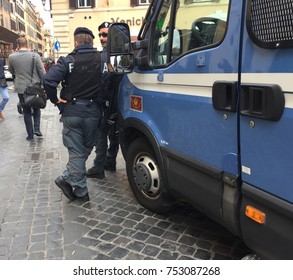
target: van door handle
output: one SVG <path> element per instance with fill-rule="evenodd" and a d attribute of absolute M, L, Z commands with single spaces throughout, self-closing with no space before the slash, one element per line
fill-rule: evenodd
<path fill-rule="evenodd" d="M 285 105 L 285 99 L 284 94 L 280 86 L 276 84 L 242 84 L 240 92 L 240 112 L 242 115 L 255 117 L 273 121 L 278 121 L 281 117 L 283 113 Z"/>
<path fill-rule="evenodd" d="M 213 107 L 217 110 L 236 112 L 237 98 L 237 82 L 235 81 L 215 81 L 213 85 L 212 92 L 212 99 Z"/>

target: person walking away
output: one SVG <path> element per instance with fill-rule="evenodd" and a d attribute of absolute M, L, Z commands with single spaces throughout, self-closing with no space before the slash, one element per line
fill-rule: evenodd
<path fill-rule="evenodd" d="M 8 92 L 6 80 L 4 72 L 4 59 L 3 59 L 0 57 L 0 80 L 3 80 L 4 82 L 4 84 L 0 84 L 0 94 L 2 95 L 2 99 L 0 103 L 0 121 L 4 120 L 5 118 L 3 112 L 6 105 L 9 100 L 9 92 Z M 0 54 L 1 56 L 1 48 L 0 50 Z"/>
<path fill-rule="evenodd" d="M 27 39 L 23 36 L 17 39 L 18 51 L 14 53 L 9 55 L 8 60 L 8 68 L 11 73 L 15 76 L 14 83 L 14 90 L 18 95 L 20 103 L 23 109 L 23 113 L 24 121 L 27 133 L 26 140 L 30 141 L 34 141 L 34 135 L 41 137 L 43 136 L 40 129 L 41 115 L 41 110 L 38 108 L 33 108 L 24 106 L 24 99 L 23 95 L 26 88 L 31 83 L 41 83 L 45 70 L 42 63 L 41 59 L 38 53 L 33 52 L 28 49 Z M 34 65 L 33 70 L 33 76 L 32 73 L 32 65 Z"/>
<path fill-rule="evenodd" d="M 86 161 L 98 139 L 98 128 L 100 124 L 102 114 L 101 95 L 102 71 L 101 54 L 93 46 L 94 35 L 90 29 L 83 27 L 78 27 L 74 33 L 75 48 L 71 53 L 66 56 L 61 56 L 55 65 L 51 67 L 44 77 L 44 88 L 51 102 L 59 108 L 63 125 L 62 136 L 64 146 L 67 148 L 69 157 L 68 162 L 65 169 L 60 176 L 56 178 L 55 183 L 69 200 L 78 200 L 84 202 L 89 200 L 86 176 Z M 62 81 L 62 87 L 59 98 L 57 94 L 57 86 Z"/>
<path fill-rule="evenodd" d="M 104 170 L 112 171 L 116 171 L 116 159 L 119 149 L 119 143 L 117 121 L 117 108 L 116 104 L 117 102 L 115 94 L 116 89 L 119 84 L 120 78 L 121 77 L 112 72 L 108 72 L 103 74 L 103 107 L 104 111 L 103 114 L 103 118 L 99 135 L 98 142 L 95 148 L 95 152 L 96 154 L 93 162 L 93 166 L 89 168 L 86 174 L 88 177 L 101 179 L 105 178 L 105 174 Z M 107 62 L 107 43 L 108 29 L 111 23 L 109 22 L 104 22 L 98 27 L 99 33 L 100 42 L 103 48 L 102 53 L 102 58 L 103 62 Z"/>
<path fill-rule="evenodd" d="M 49 57 L 50 58 L 46 58 L 44 62 L 44 67 L 46 72 L 48 72 L 51 67 L 55 64 L 53 59 Z"/>

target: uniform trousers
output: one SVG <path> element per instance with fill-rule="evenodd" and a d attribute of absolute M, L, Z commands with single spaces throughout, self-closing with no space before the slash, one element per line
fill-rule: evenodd
<path fill-rule="evenodd" d="M 65 181 L 73 187 L 76 196 L 81 197 L 87 194 L 88 192 L 86 177 L 86 161 L 91 152 L 93 148 L 96 144 L 98 139 L 98 128 L 100 121 L 100 116 L 98 115 L 95 117 L 65 116 L 62 116 L 63 128 L 62 132 L 63 142 L 64 146 L 68 149 L 69 160 L 66 166 L 66 170 L 63 172 L 62 176 Z"/>
<path fill-rule="evenodd" d="M 119 149 L 119 137 L 118 133 L 117 124 L 113 124 L 113 127 L 110 128 L 108 134 L 109 144 L 107 152 L 106 161 L 106 165 L 111 166 L 116 166 L 116 159 Z"/>
<path fill-rule="evenodd" d="M 105 166 L 116 166 L 116 159 L 119 149 L 119 141 L 118 132 L 117 134 L 113 127 L 114 125 L 116 129 L 116 124 L 110 125 L 106 123 L 99 129 L 98 140 L 95 151 L 96 155 L 93 164 L 94 167 L 96 172 L 100 173 L 104 172 Z M 104 122 L 108 121 L 105 118 Z M 108 143 L 108 138 L 109 140 L 109 146 Z"/>

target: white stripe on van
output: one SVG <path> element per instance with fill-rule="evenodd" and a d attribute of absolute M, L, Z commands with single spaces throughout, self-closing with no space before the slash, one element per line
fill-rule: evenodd
<path fill-rule="evenodd" d="M 237 81 L 237 74 L 233 73 L 193 74 L 176 74 L 162 73 L 163 81 L 158 80 L 159 73 L 151 74 L 147 74 L 133 73 L 128 75 L 129 80 L 133 85 L 142 90 L 146 90 L 154 92 L 154 93 L 159 92 L 174 94 L 180 94 L 194 96 L 207 97 L 212 98 L 212 86 L 215 81 Z M 285 94 L 285 101 L 286 99 L 285 108 L 293 108 L 293 94 L 288 93 L 293 91 L 293 73 L 243 73 L 241 79 L 242 83 L 257 84 L 279 84 Z"/>

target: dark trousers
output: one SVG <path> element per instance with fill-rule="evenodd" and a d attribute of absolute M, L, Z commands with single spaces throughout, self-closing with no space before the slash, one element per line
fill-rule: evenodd
<path fill-rule="evenodd" d="M 97 141 L 98 137 L 98 132 L 97 128 L 99 124 L 100 120 L 100 116 L 97 115 L 97 117 L 91 117 L 85 118 L 77 116 L 70 116 L 66 117 L 62 116 L 63 128 L 62 132 L 63 140 L 64 145 L 68 150 L 69 159 L 65 170 L 62 175 L 63 179 L 68 183 L 74 188 L 74 193 L 80 197 L 85 195 L 88 191 L 87 187 L 86 174 L 86 161 Z"/>
<path fill-rule="evenodd" d="M 119 138 L 118 131 L 116 127 L 114 124 L 115 128 L 110 128 L 109 132 L 108 133 L 109 144 L 107 152 L 106 161 L 106 165 L 112 165 L 112 166 L 116 165 L 116 159 L 119 149 Z"/>
<path fill-rule="evenodd" d="M 24 121 L 27 133 L 29 138 L 33 138 L 34 132 L 38 132 L 40 131 L 40 127 L 41 111 L 39 108 L 32 108 L 24 106 L 24 101 L 23 94 L 18 94 L 20 104 L 21 104 L 23 109 L 23 113 Z"/>
<path fill-rule="evenodd" d="M 100 173 L 104 171 L 105 165 L 112 166 L 116 166 L 116 159 L 119 149 L 119 141 L 118 134 L 114 128 L 107 124 L 104 124 L 99 130 L 98 140 L 95 151 L 96 154 L 93 165 L 94 165 L 96 171 Z M 108 143 L 108 139 L 109 141 L 109 146 Z"/>

